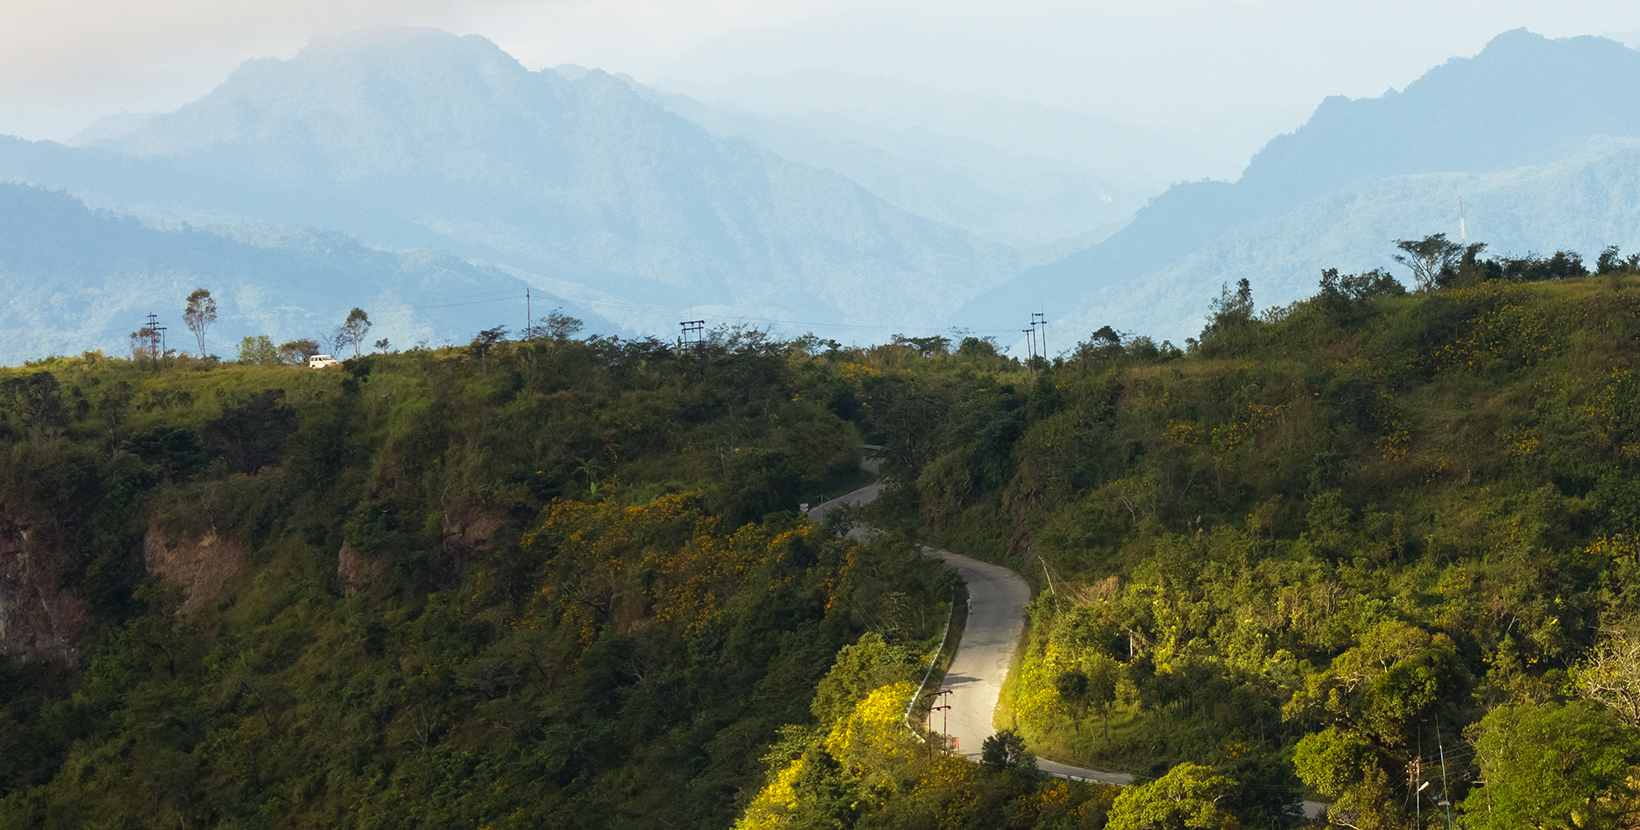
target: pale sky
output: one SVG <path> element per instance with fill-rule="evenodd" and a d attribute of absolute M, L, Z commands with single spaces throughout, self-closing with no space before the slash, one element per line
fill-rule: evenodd
<path fill-rule="evenodd" d="M 669 78 L 709 84 L 739 75 L 814 69 L 912 81 L 940 89 L 1027 100 L 1149 125 L 1179 124 L 1274 133 L 1293 129 L 1326 95 L 1375 96 L 1406 83 L 1452 56 L 1473 56 L 1493 35 L 1522 26 L 1553 38 L 1596 33 L 1640 43 L 1640 5 L 1587 0 L 1449 0 L 1338 3 L 1313 0 L 1008 0 L 461 0 L 0 0 L 0 133 L 54 139 L 67 138 L 98 117 L 122 111 L 171 110 L 205 93 L 249 57 L 294 55 L 310 37 L 380 24 L 424 25 L 487 36 L 532 69 L 569 62 L 629 74 L 641 81 Z"/>

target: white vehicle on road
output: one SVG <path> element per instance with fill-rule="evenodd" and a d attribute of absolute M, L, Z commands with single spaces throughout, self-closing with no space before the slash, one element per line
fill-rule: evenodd
<path fill-rule="evenodd" d="M 323 369 L 335 365 L 339 365 L 341 361 L 339 361 L 330 355 L 324 354 L 317 354 L 312 356 L 308 360 L 308 367 L 311 369 Z"/>

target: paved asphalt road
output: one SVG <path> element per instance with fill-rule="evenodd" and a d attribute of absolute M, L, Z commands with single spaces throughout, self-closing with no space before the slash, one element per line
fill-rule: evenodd
<path fill-rule="evenodd" d="M 970 609 L 966 625 L 941 688 L 950 690 L 949 733 L 956 741 L 956 752 L 977 761 L 984 740 L 994 734 L 994 716 L 1003 682 L 1024 636 L 1025 608 L 1030 598 L 1029 586 L 1021 576 L 1010 569 L 924 545 L 923 554 L 940 559 L 958 571 L 969 588 Z M 1125 786 L 1134 782 L 1132 775 L 1081 768 L 1038 758 L 1038 769 L 1056 776 Z M 882 484 L 874 483 L 808 510 L 809 519 L 817 522 L 836 507 L 864 505 L 877 497 Z M 1325 814 L 1327 804 L 1303 801 L 1304 815 L 1313 820 Z M 848 533 L 852 538 L 866 538 L 871 529 L 857 526 Z M 875 474 L 876 459 L 868 459 L 862 465 Z"/>
<path fill-rule="evenodd" d="M 1024 635 L 1025 607 L 1031 597 L 1027 582 L 1012 570 L 953 553 L 924 546 L 923 554 L 940 559 L 955 569 L 967 584 L 970 603 L 968 620 L 941 688 L 952 692 L 947 702 L 953 707 L 948 713 L 949 733 L 956 741 L 956 752 L 977 761 L 984 740 L 994 734 L 994 715 L 1002 685 Z M 1083 769 L 1039 758 L 1039 769 L 1054 775 L 1121 785 L 1132 783 L 1132 775 Z M 825 514 L 843 505 L 859 506 L 874 500 L 882 487 L 877 482 L 808 510 L 809 519 L 819 522 Z M 868 528 L 854 527 L 849 536 L 860 539 L 870 532 Z M 874 460 L 868 460 L 869 468 L 875 473 Z M 944 726 L 945 719 L 935 721 L 937 726 Z"/>

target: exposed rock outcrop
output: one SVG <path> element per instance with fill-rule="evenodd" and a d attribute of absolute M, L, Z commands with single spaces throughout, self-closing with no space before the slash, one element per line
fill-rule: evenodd
<path fill-rule="evenodd" d="M 0 654 L 10 657 L 41 658 L 70 662 L 76 657 L 86 616 L 85 600 L 63 585 L 63 576 L 70 559 L 60 546 L 50 544 L 42 534 L 32 532 L 29 525 L 0 514 Z"/>
<path fill-rule="evenodd" d="M 369 559 L 362 555 L 349 544 L 344 542 L 339 551 L 336 578 L 337 592 L 344 597 L 350 597 L 369 590 L 379 584 L 383 577 L 384 562 L 381 558 Z"/>
<path fill-rule="evenodd" d="M 503 518 L 500 514 L 473 509 L 446 516 L 443 531 L 441 558 L 432 576 L 434 586 L 440 588 L 452 587 L 460 583 L 462 571 L 468 562 L 483 558 L 493 548 L 493 537 L 503 525 Z"/>
<path fill-rule="evenodd" d="M 212 600 L 245 565 L 245 551 L 238 542 L 217 532 L 214 528 L 201 532 L 175 534 L 167 532 L 156 525 L 151 525 L 144 539 L 144 562 L 150 573 L 181 585 L 187 592 L 178 613 L 186 616 L 199 610 Z"/>

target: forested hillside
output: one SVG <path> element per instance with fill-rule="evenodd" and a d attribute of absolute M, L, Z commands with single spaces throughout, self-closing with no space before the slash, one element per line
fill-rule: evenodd
<path fill-rule="evenodd" d="M 997 558 L 1039 582 L 1023 664 L 1011 677 L 999 723 L 1016 723 L 1039 753 L 1061 760 L 1158 776 L 1181 761 L 1210 766 L 1240 784 L 1222 803 L 1258 827 L 1303 793 L 1333 803 L 1334 817 L 1353 827 L 1405 827 L 1463 814 L 1468 827 L 1631 827 L 1640 809 L 1640 629 L 1640 483 L 1639 281 L 1629 261 L 1608 250 L 1591 276 L 1576 256 L 1488 260 L 1448 244 L 1454 258 L 1414 295 L 1385 274 L 1327 275 L 1312 299 L 1255 314 L 1250 284 L 1226 291 L 1190 354 L 1106 330 L 1020 388 L 953 363 L 885 377 L 911 405 L 887 427 L 885 471 L 903 485 L 899 520 L 959 552 Z"/>
<path fill-rule="evenodd" d="M 1447 242 L 1415 294 L 1384 273 L 1325 274 L 1314 298 L 1256 313 L 1254 284 L 1225 289 L 1204 332 L 1184 349 L 1102 328 L 1066 357 L 1024 366 L 978 338 L 909 337 L 865 350 L 723 328 L 699 351 L 655 342 L 560 338 L 368 356 L 329 370 L 187 361 L 161 367 L 88 353 L 5 371 L 0 442 L 0 827 L 611 827 L 1292 827 L 1300 799 L 1327 801 L 1340 824 L 1393 829 L 1417 825 L 1628 827 L 1640 809 L 1640 490 L 1639 261 L 1608 250 L 1589 270 L 1577 256 L 1490 259 Z M 961 628 L 961 588 L 909 544 L 915 538 L 1011 566 L 1038 584 L 1027 640 L 997 718 L 1006 729 L 978 765 L 933 753 L 903 718 L 951 612 Z M 888 532 L 865 545 L 800 519 L 796 509 L 859 484 L 861 444 L 879 445 L 886 495 L 854 516 Z M 1029 752 L 1139 777 L 1123 791 L 1035 777 Z"/>
<path fill-rule="evenodd" d="M 367 357 L 333 370 L 184 363 L 162 368 L 89 354 L 7 372 L 0 499 L 0 680 L 0 827 L 582 826 L 725 826 L 761 780 L 759 758 L 782 724 L 807 721 L 812 694 L 837 650 L 870 629 L 919 654 L 938 633 L 950 581 L 895 544 L 851 549 L 795 517 L 798 503 L 859 477 L 857 428 L 832 412 L 801 348 L 730 336 L 697 356 L 656 343 L 593 339 Z"/>

